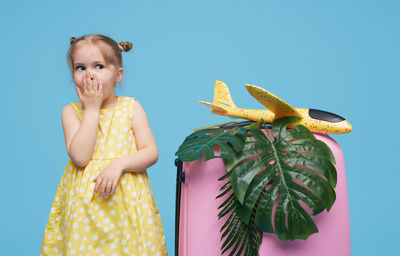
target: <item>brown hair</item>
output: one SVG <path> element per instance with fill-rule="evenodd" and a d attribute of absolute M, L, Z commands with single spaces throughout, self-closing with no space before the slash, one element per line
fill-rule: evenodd
<path fill-rule="evenodd" d="M 91 35 L 86 35 L 79 38 L 71 37 L 70 42 L 71 46 L 67 53 L 67 63 L 72 73 L 73 71 L 73 67 L 74 61 L 73 59 L 74 53 L 79 42 L 86 42 L 90 43 L 94 45 L 99 44 L 107 45 L 111 47 L 112 51 L 106 51 L 103 46 L 99 48 L 104 58 L 107 63 L 115 66 L 116 67 L 122 67 L 122 58 L 121 51 L 129 51 L 132 47 L 132 43 L 127 41 L 125 42 L 121 42 L 118 44 L 112 39 L 104 35 L 96 34 Z"/>

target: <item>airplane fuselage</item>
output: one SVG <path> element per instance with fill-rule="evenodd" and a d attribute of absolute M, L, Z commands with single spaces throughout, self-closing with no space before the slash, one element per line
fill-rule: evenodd
<path fill-rule="evenodd" d="M 295 108 L 302 116 L 301 120 L 296 123 L 288 126 L 291 128 L 299 124 L 306 126 L 310 131 L 319 133 L 338 134 L 342 134 L 350 132 L 352 129 L 352 127 L 348 121 L 338 115 L 323 111 L 313 109 L 299 108 Z M 271 111 L 267 109 L 263 110 L 251 109 L 247 109 L 235 107 L 225 107 L 225 112 L 212 109 L 211 112 L 215 114 L 239 118 L 246 119 L 258 122 L 262 120 L 266 123 L 272 123 L 275 119 L 275 114 Z M 313 116 L 312 118 L 310 114 Z"/>

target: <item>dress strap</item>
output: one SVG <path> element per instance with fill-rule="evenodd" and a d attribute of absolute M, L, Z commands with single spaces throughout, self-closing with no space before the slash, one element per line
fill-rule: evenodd
<path fill-rule="evenodd" d="M 130 122 L 132 125 L 133 121 L 133 117 L 134 118 L 133 114 L 134 106 L 134 101 L 137 99 L 135 98 L 130 98 L 129 103 L 130 108 L 129 109 L 129 116 Z"/>
<path fill-rule="evenodd" d="M 71 103 L 71 104 L 77 113 L 80 120 L 82 120 L 82 116 L 83 112 L 82 107 L 82 103 L 79 101 L 75 102 Z"/>

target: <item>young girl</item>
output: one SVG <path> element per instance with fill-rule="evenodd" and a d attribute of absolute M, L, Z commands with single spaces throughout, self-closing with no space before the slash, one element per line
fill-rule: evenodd
<path fill-rule="evenodd" d="M 109 37 L 96 34 L 71 39 L 71 45 L 67 57 L 80 101 L 65 106 L 62 112 L 62 122 L 67 152 L 70 158 L 57 190 L 43 238 L 41 255 L 91 255 L 118 256 L 122 255 L 137 256 L 156 256 L 168 255 L 160 216 L 153 197 L 146 169 L 158 160 L 158 150 L 144 110 L 134 98 L 115 96 L 115 86 L 121 80 L 123 73 L 121 51 L 130 51 L 132 44 L 128 42 L 117 43 Z"/>

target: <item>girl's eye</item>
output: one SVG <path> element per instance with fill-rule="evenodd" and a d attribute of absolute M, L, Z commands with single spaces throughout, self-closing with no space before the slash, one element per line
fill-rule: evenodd
<path fill-rule="evenodd" d="M 95 68 L 99 69 L 103 69 L 105 67 L 103 65 L 99 64 L 95 66 L 97 67 Z"/>
<path fill-rule="evenodd" d="M 78 66 L 74 69 L 79 70 L 84 70 L 86 69 L 82 66 Z"/>

